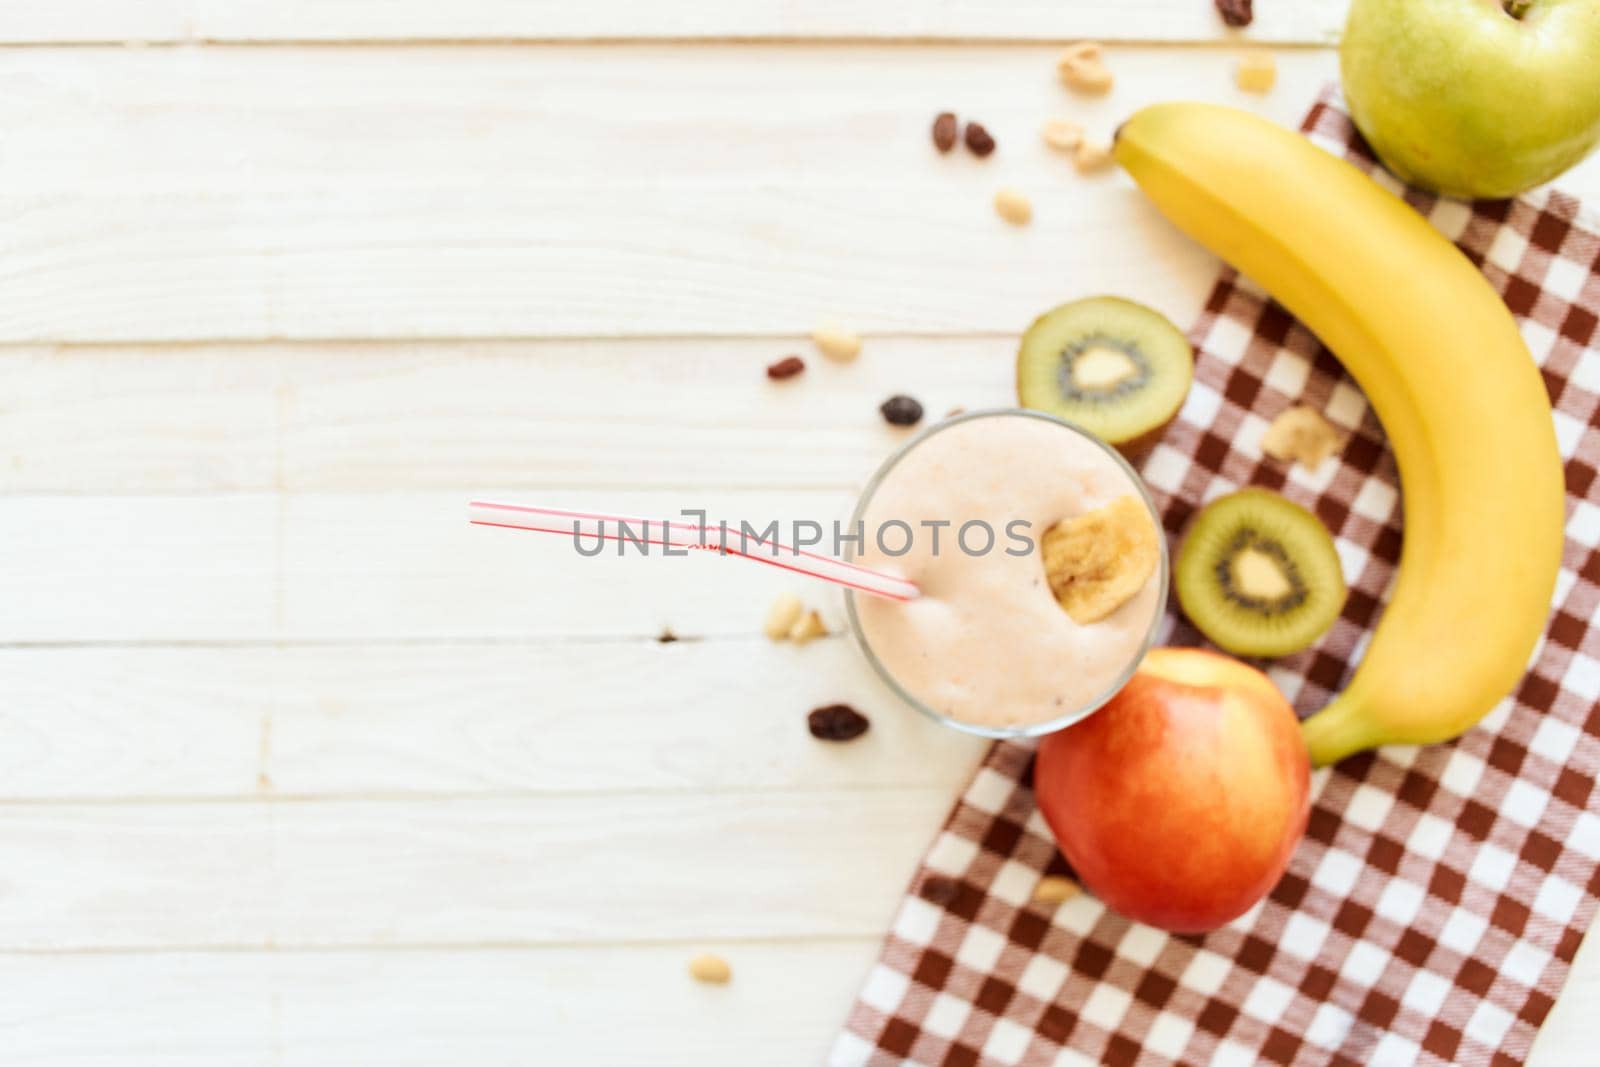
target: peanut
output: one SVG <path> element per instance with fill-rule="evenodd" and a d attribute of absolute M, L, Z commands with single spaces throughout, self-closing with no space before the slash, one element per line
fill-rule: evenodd
<path fill-rule="evenodd" d="M 763 628 L 767 637 L 775 641 L 784 640 L 803 612 L 803 604 L 797 596 L 786 593 L 779 596 L 770 606 Z"/>
<path fill-rule="evenodd" d="M 1031 201 L 1020 191 L 1007 187 L 997 191 L 994 197 L 994 207 L 999 216 L 1012 225 L 1021 226 L 1031 221 L 1032 215 Z"/>
<path fill-rule="evenodd" d="M 1103 51 L 1100 44 L 1093 42 L 1080 42 L 1065 49 L 1057 61 L 1057 74 L 1064 84 L 1077 91 L 1097 95 L 1106 93 L 1112 88 L 1114 80 L 1112 73 L 1103 60 Z"/>
<path fill-rule="evenodd" d="M 1073 880 L 1062 876 L 1048 875 L 1041 878 L 1034 888 L 1033 900 L 1038 902 L 1059 904 L 1074 897 L 1082 890 Z"/>
<path fill-rule="evenodd" d="M 1073 161 L 1078 172 L 1082 174 L 1090 174 L 1106 168 L 1113 160 L 1110 143 L 1086 138 L 1076 148 Z"/>
<path fill-rule="evenodd" d="M 859 355 L 862 345 L 860 337 L 852 332 L 834 328 L 823 328 L 812 333 L 813 340 L 819 350 L 825 357 L 838 362 L 848 362 L 853 360 Z"/>
<path fill-rule="evenodd" d="M 688 966 L 689 973 L 695 980 L 706 983 L 725 984 L 731 979 L 731 967 L 725 959 L 713 954 L 706 953 L 697 956 L 690 960 Z"/>
<path fill-rule="evenodd" d="M 1252 51 L 1241 55 L 1235 70 L 1235 83 L 1240 90 L 1255 93 L 1265 93 L 1271 90 L 1275 84 L 1277 74 L 1275 60 L 1271 53 L 1264 51 Z"/>
<path fill-rule="evenodd" d="M 817 611 L 810 611 L 796 621 L 792 626 L 788 634 L 789 639 L 798 644 L 804 644 L 813 638 L 826 635 L 828 631 Z"/>
<path fill-rule="evenodd" d="M 1084 128 L 1080 123 L 1061 118 L 1054 118 L 1046 121 L 1042 129 L 1043 140 L 1051 148 L 1058 151 L 1070 153 L 1083 141 Z"/>

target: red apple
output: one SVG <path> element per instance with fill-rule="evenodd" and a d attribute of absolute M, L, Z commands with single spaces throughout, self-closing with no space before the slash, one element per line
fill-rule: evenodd
<path fill-rule="evenodd" d="M 1245 912 L 1276 885 L 1306 825 L 1309 807 L 1309 760 L 1293 709 L 1265 674 L 1226 656 L 1198 649 L 1152 649 L 1129 684 L 1094 715 L 1041 741 L 1034 772 L 1037 802 L 1061 849 L 1085 886 L 1108 906 L 1127 917 L 1175 932 L 1196 933 L 1217 928 Z"/>

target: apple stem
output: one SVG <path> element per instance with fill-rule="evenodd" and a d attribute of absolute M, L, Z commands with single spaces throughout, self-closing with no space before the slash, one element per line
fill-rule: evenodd
<path fill-rule="evenodd" d="M 1532 5 L 1533 0 L 1502 0 L 1503 7 L 1507 14 L 1514 19 L 1520 20 Z"/>

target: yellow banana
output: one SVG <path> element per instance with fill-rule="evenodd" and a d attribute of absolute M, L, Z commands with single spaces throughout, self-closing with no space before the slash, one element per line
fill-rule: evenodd
<path fill-rule="evenodd" d="M 1469 261 L 1410 207 L 1352 166 L 1293 133 L 1235 108 L 1171 102 L 1141 109 L 1117 133 L 1114 156 L 1162 212 L 1186 232 L 1263 286 L 1333 351 L 1365 392 L 1390 439 L 1400 470 L 1405 528 L 1401 562 L 1390 602 L 1347 689 L 1305 722 L 1303 731 L 1314 762 L 1321 765 L 1380 743 L 1430 743 L 1457 735 L 1476 723 L 1517 684 L 1546 625 L 1563 545 L 1564 481 L 1549 402 L 1534 361 L 1505 305 Z"/>

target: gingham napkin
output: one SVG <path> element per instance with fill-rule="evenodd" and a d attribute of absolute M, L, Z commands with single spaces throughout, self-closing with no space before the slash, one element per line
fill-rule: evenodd
<path fill-rule="evenodd" d="M 1405 198 L 1466 252 L 1505 298 L 1542 369 L 1553 403 L 1568 492 L 1565 554 L 1550 628 L 1522 685 L 1479 726 L 1451 744 L 1368 752 L 1315 775 L 1309 828 L 1282 881 L 1260 907 L 1206 937 L 1175 936 L 1118 918 L 1087 894 L 1054 908 L 1029 902 L 1041 872 L 1067 873 L 1031 797 L 1032 748 L 1007 742 L 994 747 L 926 856 L 830 1057 L 831 1065 L 1253 1064 L 1521 1063 L 1563 982 L 1600 892 L 1600 800 L 1592 796 L 1600 764 L 1600 512 L 1595 485 L 1600 458 L 1600 218 L 1568 196 L 1544 190 L 1510 202 L 1468 204 L 1405 191 Z M 1388 589 L 1401 548 L 1396 467 L 1363 396 L 1315 339 L 1249 281 L 1224 272 L 1191 336 L 1197 347 L 1196 382 L 1180 417 L 1143 467 L 1173 539 L 1200 504 L 1246 483 L 1273 488 L 1315 511 L 1335 535 L 1351 593 L 1342 617 L 1316 648 L 1271 666 L 1271 675 L 1303 715 L 1320 707 L 1343 682 Z M 1352 434 L 1341 456 L 1312 475 L 1263 458 L 1258 444 L 1269 420 L 1294 403 L 1310 403 Z M 1401 186 L 1376 166 L 1330 89 L 1310 112 L 1303 130 L 1398 192 Z M 1199 633 L 1173 617 L 1166 642 L 1198 645 Z"/>

